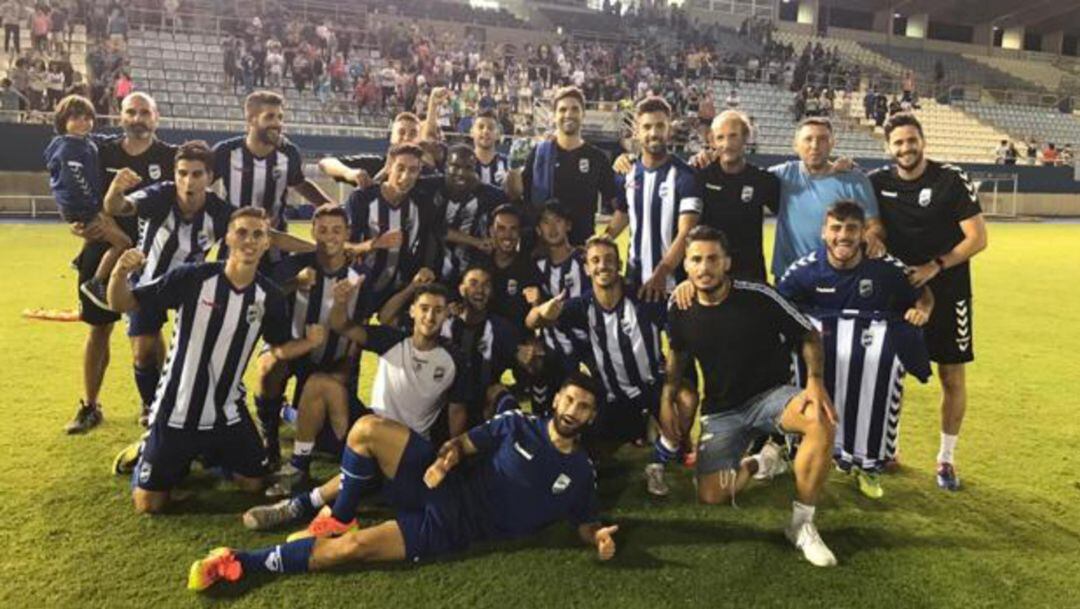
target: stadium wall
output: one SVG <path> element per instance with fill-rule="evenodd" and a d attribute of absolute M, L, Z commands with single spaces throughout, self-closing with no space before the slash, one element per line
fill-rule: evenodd
<path fill-rule="evenodd" d="M 46 197 L 49 193 L 42 152 L 54 134 L 47 125 L 10 124 L 3 127 L 0 133 L 5 145 L 0 149 L 0 199 L 0 212 L 6 215 L 29 212 L 31 196 Z M 1054 216 L 1080 216 L 1080 171 L 1067 167 L 1040 167 L 961 163 L 965 170 L 976 175 L 1017 176 L 1017 213 L 1021 215 Z M 297 134 L 288 136 L 313 160 L 324 155 L 367 153 L 382 153 L 387 146 L 384 139 L 319 136 Z M 175 142 L 198 139 L 213 143 L 236 135 L 230 132 L 178 130 L 160 130 L 159 135 L 164 141 Z M 755 164 L 766 166 L 789 160 L 794 157 L 775 155 L 759 155 L 752 159 Z M 863 168 L 873 168 L 883 163 L 880 159 L 856 159 Z M 598 142 L 611 154 L 619 150 L 616 142 Z M 1011 197 L 1011 184 L 1002 186 L 1001 196 Z M 332 193 L 339 192 L 331 180 L 322 184 Z M 42 209 L 52 209 L 50 204 Z"/>

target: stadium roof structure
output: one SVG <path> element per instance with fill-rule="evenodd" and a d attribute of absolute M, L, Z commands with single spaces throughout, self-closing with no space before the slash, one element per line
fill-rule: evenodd
<path fill-rule="evenodd" d="M 904 15 L 928 14 L 931 20 L 971 26 L 990 23 L 1001 28 L 1023 26 L 1028 33 L 1046 33 L 1064 30 L 1069 33 L 1080 33 L 1080 0 L 823 0 L 821 4 L 846 9 L 875 12 L 887 10 Z"/>

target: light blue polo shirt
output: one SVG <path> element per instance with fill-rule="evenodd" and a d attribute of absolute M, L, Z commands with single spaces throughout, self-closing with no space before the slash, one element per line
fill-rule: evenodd
<path fill-rule="evenodd" d="M 770 167 L 769 171 L 778 177 L 781 182 L 779 209 L 771 268 L 774 280 L 779 279 L 794 261 L 818 249 L 821 243 L 821 230 L 826 210 L 835 202 L 842 199 L 854 200 L 864 208 L 868 219 L 879 218 L 879 209 L 872 185 L 864 174 L 857 170 L 814 176 L 807 173 L 802 162 L 795 160 Z"/>

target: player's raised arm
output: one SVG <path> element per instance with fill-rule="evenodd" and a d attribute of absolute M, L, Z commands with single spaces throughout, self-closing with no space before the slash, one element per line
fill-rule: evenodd
<path fill-rule="evenodd" d="M 312 179 L 306 179 L 292 187 L 294 191 L 311 204 L 317 207 L 321 205 L 334 202 Z"/>
<path fill-rule="evenodd" d="M 139 184 L 142 180 L 140 176 L 130 169 L 125 167 L 119 170 L 111 183 L 103 201 L 103 208 L 107 214 L 115 216 L 129 216 L 135 214 L 136 210 L 134 204 L 125 197 L 124 193 Z"/>
<path fill-rule="evenodd" d="M 330 311 L 329 320 L 330 328 L 335 332 L 362 346 L 367 340 L 367 333 L 362 325 L 354 323 L 349 320 L 348 304 L 352 296 L 361 286 L 366 276 L 362 275 L 354 281 L 349 279 L 341 280 L 335 283 L 333 289 L 333 303 Z"/>
<path fill-rule="evenodd" d="M 414 276 L 411 282 L 404 288 L 390 297 L 377 313 L 380 324 L 391 326 L 397 326 L 401 320 L 401 313 L 407 310 L 408 306 L 413 300 L 418 289 L 423 285 L 432 283 L 435 279 L 433 272 L 426 268 L 422 268 Z"/>
<path fill-rule="evenodd" d="M 563 306 L 567 298 L 567 294 L 565 290 L 553 298 L 543 303 L 532 308 L 526 318 L 525 323 L 528 328 L 533 330 L 554 325 L 558 320 L 562 312 Z"/>
<path fill-rule="evenodd" d="M 598 522 L 579 525 L 578 529 L 578 533 L 581 539 L 587 544 L 596 548 L 599 560 L 605 561 L 614 557 L 616 550 L 616 544 L 612 536 L 618 531 L 618 525 L 605 526 Z"/>
<path fill-rule="evenodd" d="M 315 251 L 316 247 L 314 242 L 294 236 L 286 232 L 270 229 L 270 238 L 271 246 L 290 253 L 311 253 Z"/>
<path fill-rule="evenodd" d="M 129 312 L 137 308 L 138 303 L 132 293 L 128 278 L 131 273 L 145 265 L 145 256 L 141 251 L 135 248 L 131 248 L 124 252 L 114 267 L 110 276 L 107 292 L 107 299 L 110 309 L 119 313 Z"/>

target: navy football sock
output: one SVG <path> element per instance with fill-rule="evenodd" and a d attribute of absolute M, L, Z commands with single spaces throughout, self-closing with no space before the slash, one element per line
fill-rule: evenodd
<path fill-rule="evenodd" d="M 272 397 L 256 396 L 255 401 L 257 415 L 260 425 L 260 430 L 268 447 L 272 449 L 279 446 L 279 432 L 281 409 L 284 403 L 284 399 L 282 396 Z"/>
<path fill-rule="evenodd" d="M 243 567 L 244 574 L 259 573 L 282 573 L 287 574 L 308 572 L 308 564 L 316 538 L 306 538 L 297 541 L 252 551 L 236 551 L 235 556 Z"/>
<path fill-rule="evenodd" d="M 157 366 L 143 367 L 136 366 L 134 368 L 134 375 L 135 381 L 141 400 L 144 405 L 149 405 L 153 403 L 160 375 L 160 371 Z"/>
<path fill-rule="evenodd" d="M 333 516 L 340 522 L 350 522 L 355 516 L 358 504 L 366 489 L 377 482 L 379 474 L 378 464 L 373 458 L 360 455 L 346 445 L 343 454 L 341 466 L 342 479 L 340 492 L 333 506 Z"/>

